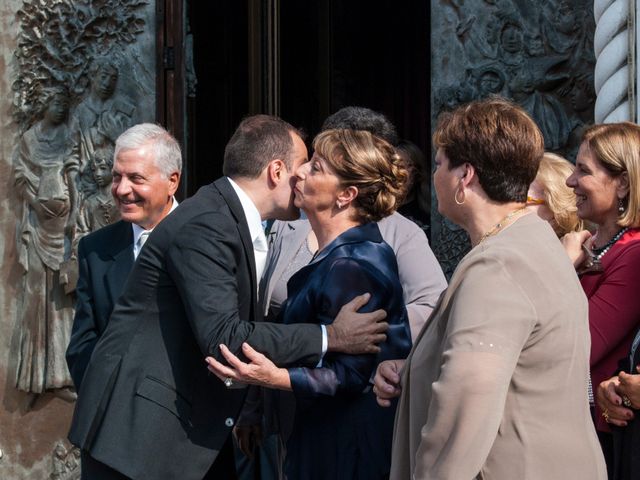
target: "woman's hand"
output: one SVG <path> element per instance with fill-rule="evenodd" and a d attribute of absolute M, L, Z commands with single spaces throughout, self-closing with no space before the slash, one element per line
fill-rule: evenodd
<path fill-rule="evenodd" d="M 615 376 L 606 381 L 601 382 L 596 393 L 596 400 L 603 412 L 602 414 L 606 422 L 618 426 L 623 427 L 627 426 L 627 422 L 633 419 L 634 415 L 632 410 L 623 406 L 623 398 L 619 395 L 618 390 L 620 384 L 619 377 Z"/>
<path fill-rule="evenodd" d="M 391 404 L 391 400 L 401 395 L 401 371 L 406 360 L 397 360 L 388 360 L 381 362 L 378 366 L 374 380 L 374 384 L 373 391 L 376 395 L 376 399 L 378 404 L 383 407 L 389 407 Z"/>
<path fill-rule="evenodd" d="M 570 232 L 563 236 L 561 240 L 566 252 L 571 260 L 575 268 L 578 268 L 586 259 L 586 254 L 583 248 L 583 244 L 591 238 L 591 234 L 587 229 L 579 232 Z"/>
<path fill-rule="evenodd" d="M 640 375 L 634 374 L 634 375 L 621 372 L 618 376 L 619 382 L 616 391 L 622 398 L 623 404 L 634 409 L 640 409 Z M 640 366 L 636 366 L 636 370 L 640 373 Z"/>
<path fill-rule="evenodd" d="M 229 387 L 234 383 L 242 383 L 286 390 L 291 390 L 291 384 L 289 375 L 287 370 L 276 366 L 272 361 L 262 354 L 256 351 L 246 343 L 242 343 L 242 350 L 243 353 L 251 363 L 246 363 L 242 361 L 231 352 L 225 345 L 221 344 L 220 349 L 222 354 L 229 364 L 229 366 L 225 366 L 212 357 L 207 357 L 208 369 L 224 382 Z"/>

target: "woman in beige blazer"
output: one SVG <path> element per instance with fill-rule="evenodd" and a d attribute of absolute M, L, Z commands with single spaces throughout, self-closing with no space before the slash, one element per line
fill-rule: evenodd
<path fill-rule="evenodd" d="M 420 334 L 407 361 L 386 361 L 378 367 L 374 389 L 382 406 L 388 405 L 391 398 L 401 395 L 396 414 L 392 458 L 391 480 L 424 479 L 563 480 L 567 479 L 598 480 L 606 478 L 605 466 L 590 417 L 587 396 L 590 343 L 587 314 L 587 302 L 572 265 L 549 224 L 525 209 L 528 186 L 534 178 L 543 152 L 543 138 L 538 128 L 522 109 L 499 98 L 464 105 L 441 119 L 433 137 L 437 152 L 434 179 L 439 211 L 468 232 L 473 248 L 459 265 L 433 313 Z"/>

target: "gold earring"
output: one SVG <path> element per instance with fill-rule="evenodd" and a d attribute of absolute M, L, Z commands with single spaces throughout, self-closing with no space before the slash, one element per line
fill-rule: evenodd
<path fill-rule="evenodd" d="M 462 205 L 464 204 L 466 199 L 464 194 L 464 190 L 462 189 L 456 189 L 456 191 L 454 195 L 454 200 L 457 205 Z M 458 199 L 458 193 L 461 192 L 463 196 L 461 201 L 459 200 Z"/>

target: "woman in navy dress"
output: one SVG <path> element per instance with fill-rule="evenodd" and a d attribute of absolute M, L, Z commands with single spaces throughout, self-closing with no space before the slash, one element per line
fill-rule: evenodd
<path fill-rule="evenodd" d="M 223 353 L 234 369 L 213 363 L 210 368 L 220 377 L 285 390 L 291 390 L 296 398 L 296 408 L 292 432 L 287 442 L 285 469 L 287 479 L 384 479 L 389 473 L 394 410 L 378 408 L 369 383 L 378 363 L 395 355 L 405 358 L 411 347 L 410 333 L 394 252 L 382 239 L 376 221 L 392 213 L 400 203 L 408 174 L 403 163 L 390 145 L 367 132 L 348 130 L 328 130 L 315 137 L 313 158 L 296 171 L 295 204 L 305 212 L 318 239 L 318 251 L 310 263 L 292 276 L 288 284 L 288 299 L 279 318 L 284 323 L 315 323 L 330 326 L 342 305 L 363 293 L 371 292 L 371 299 L 361 311 L 386 310 L 389 329 L 379 354 L 353 356 L 328 353 L 316 369 L 300 367 L 279 368 L 245 344 L 243 351 L 252 364 L 244 364 L 222 346 Z"/>

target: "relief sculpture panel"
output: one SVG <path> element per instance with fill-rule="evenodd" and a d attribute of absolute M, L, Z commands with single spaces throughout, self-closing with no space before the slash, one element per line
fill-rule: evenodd
<path fill-rule="evenodd" d="M 593 2 L 589 0 L 545 0 L 538 2 L 522 0 L 441 0 L 432 4 L 432 124 L 434 128 L 439 113 L 471 100 L 495 94 L 510 98 L 524 108 L 538 124 L 544 136 L 546 149 L 574 159 L 584 127 L 592 123 L 595 98 L 593 79 L 595 60 L 593 49 L 594 22 L 593 17 Z M 449 277 L 461 257 L 470 248 L 466 234 L 440 216 L 434 211 L 432 221 L 434 250 Z"/>
<path fill-rule="evenodd" d="M 15 62 L 13 117 L 21 133 L 13 158 L 15 191 L 21 206 L 17 239 L 18 260 L 24 272 L 17 310 L 15 353 L 15 388 L 30 395 L 32 404 L 38 395 L 48 392 L 69 400 L 75 399 L 72 382 L 66 367 L 65 354 L 72 325 L 75 282 L 77 278 L 76 247 L 81 236 L 117 220 L 119 216 L 110 194 L 112 158 L 115 140 L 122 131 L 141 120 L 153 120 L 153 113 L 143 118 L 137 105 L 147 101 L 156 79 L 136 48 L 136 38 L 145 30 L 143 11 L 149 2 L 143 0 L 26 0 L 17 14 L 20 26 Z"/>
<path fill-rule="evenodd" d="M 73 321 L 77 272 L 76 248 L 81 237 L 119 218 L 110 194 L 114 141 L 123 130 L 135 123 L 155 120 L 156 84 L 156 3 L 149 0 L 3 0 L 0 4 L 0 99 L 1 121 L 0 162 L 4 187 L 0 189 L 2 274 L 0 332 L 0 431 L 0 479 L 80 479 L 79 452 L 66 441 L 75 393 L 66 365 L 65 356 Z"/>

